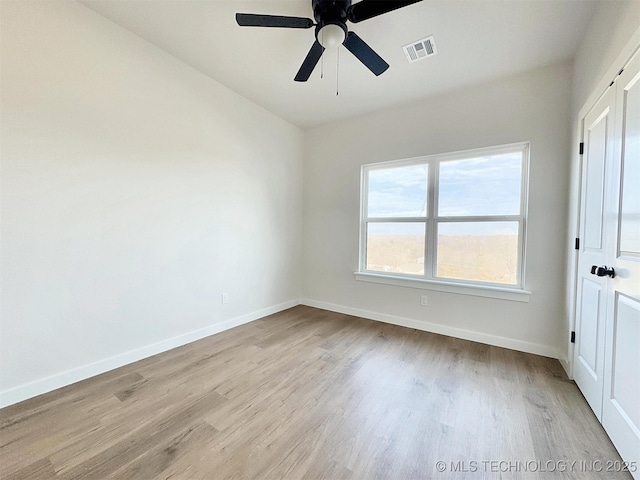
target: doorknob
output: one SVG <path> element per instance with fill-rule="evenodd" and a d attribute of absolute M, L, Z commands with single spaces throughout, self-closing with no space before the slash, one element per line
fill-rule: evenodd
<path fill-rule="evenodd" d="M 590 273 L 594 274 L 600 277 L 609 276 L 610 278 L 614 278 L 615 276 L 615 272 L 614 268 L 610 268 L 606 266 L 598 267 L 594 265 L 592 265 Z"/>

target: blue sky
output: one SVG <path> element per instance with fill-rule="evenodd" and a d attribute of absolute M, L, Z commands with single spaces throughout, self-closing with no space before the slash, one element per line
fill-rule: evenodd
<path fill-rule="evenodd" d="M 519 214 L 520 207 L 521 173 L 521 154 L 517 152 L 505 154 L 479 157 L 470 159 L 441 162 L 439 178 L 439 216 L 504 215 Z M 427 196 L 428 170 L 427 165 L 413 165 L 369 171 L 368 216 L 388 216 L 392 217 L 425 216 Z"/>
<path fill-rule="evenodd" d="M 482 156 L 462 160 L 444 161 L 440 163 L 439 184 L 439 216 L 511 215 L 518 215 L 520 211 L 521 175 L 522 163 L 520 151 L 502 154 Z M 412 165 L 383 169 L 369 170 L 368 213 L 369 217 L 422 217 L 426 216 L 427 189 L 429 172 L 427 165 Z M 448 234 L 517 234 L 517 222 L 502 223 L 472 223 L 448 224 L 440 229 Z M 413 233 L 424 227 L 415 224 L 388 224 L 371 225 L 370 232 L 383 233 Z"/>
<path fill-rule="evenodd" d="M 428 167 L 424 165 L 413 165 L 379 170 L 371 170 L 369 173 L 368 216 L 375 216 L 406 217 L 408 216 L 421 217 L 426 216 L 426 197 L 428 178 Z"/>
<path fill-rule="evenodd" d="M 463 160 L 442 162 L 440 167 L 439 216 L 477 215 L 517 215 L 520 211 L 521 169 L 521 154 L 518 152 Z"/>

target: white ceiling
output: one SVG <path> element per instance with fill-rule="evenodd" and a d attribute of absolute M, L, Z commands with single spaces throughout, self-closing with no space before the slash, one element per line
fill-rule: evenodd
<path fill-rule="evenodd" d="M 324 54 L 324 78 L 320 79 L 320 63 L 307 83 L 294 82 L 293 78 L 314 40 L 314 30 L 240 27 L 235 22 L 235 12 L 313 17 L 310 0 L 80 0 L 83 4 L 249 99 L 296 125 L 306 128 L 363 113 L 410 103 L 418 99 L 569 59 L 573 56 L 586 30 L 596 2 L 587 0 L 429 0 L 356 24 L 347 24 L 391 65 L 379 78 L 373 75 L 342 46 L 339 50 L 339 76 L 336 71 L 337 52 L 328 50 Z M 410 64 L 405 59 L 401 46 L 434 34 L 439 55 Z M 339 96 L 335 96 L 337 80 L 339 84 Z"/>

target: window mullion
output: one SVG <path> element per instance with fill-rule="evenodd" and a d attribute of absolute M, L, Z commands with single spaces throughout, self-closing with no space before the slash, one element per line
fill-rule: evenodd
<path fill-rule="evenodd" d="M 368 213 L 368 204 L 369 200 L 368 195 L 368 175 L 369 169 L 364 165 L 361 169 L 361 197 L 360 220 L 360 246 L 358 254 L 358 258 L 359 270 L 362 271 L 366 270 L 367 235 L 368 223 L 367 219 Z"/>
<path fill-rule="evenodd" d="M 379 222 L 390 223 L 395 222 L 399 223 L 404 222 L 424 222 L 426 217 L 372 217 L 366 219 L 366 222 L 370 222 L 372 223 Z"/>
<path fill-rule="evenodd" d="M 427 192 L 428 198 L 426 238 L 425 245 L 425 276 L 430 279 L 435 278 L 436 246 L 436 227 L 437 205 L 437 175 L 438 163 L 435 157 L 428 162 L 429 168 L 428 187 Z"/>
<path fill-rule="evenodd" d="M 439 222 L 495 222 L 516 221 L 520 221 L 523 217 L 520 215 L 490 215 L 486 216 L 460 216 L 458 217 L 454 216 L 438 217 L 435 219 Z"/>

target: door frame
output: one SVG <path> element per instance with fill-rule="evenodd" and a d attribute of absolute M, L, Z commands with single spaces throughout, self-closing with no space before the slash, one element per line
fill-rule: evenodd
<path fill-rule="evenodd" d="M 615 155 L 614 143 L 616 118 L 616 88 L 610 88 L 605 91 L 596 104 L 583 119 L 584 152 L 581 156 L 581 195 L 579 203 L 581 204 L 579 228 L 580 245 L 577 254 L 575 313 L 576 332 L 574 348 L 573 369 L 574 379 L 597 417 L 601 419 L 604 382 L 604 365 L 605 338 L 609 284 L 607 277 L 596 277 L 590 269 L 592 265 L 601 265 L 610 264 L 609 259 L 611 247 L 606 229 L 608 223 L 606 219 L 609 213 L 612 184 L 614 180 L 611 174 Z M 592 215 L 598 213 L 598 218 L 592 217 L 591 222 L 595 221 L 600 223 L 598 231 L 600 238 L 599 245 L 587 245 L 587 234 L 595 225 L 585 223 L 584 215 Z M 593 210 L 587 211 L 591 202 L 585 195 L 589 195 L 594 174 L 602 178 L 597 182 L 601 187 L 601 192 L 591 192 L 602 210 L 598 212 Z M 585 310 L 585 300 L 593 299 L 596 294 L 598 299 L 595 306 Z M 586 354 L 586 362 L 591 358 L 593 365 L 580 361 L 581 353 Z M 590 294 L 584 291 L 589 285 L 596 289 Z M 586 333 L 592 339 L 583 344 Z M 580 352 L 581 346 L 590 347 L 584 352 Z M 604 136 L 596 135 L 598 131 Z M 598 136 L 594 141 L 593 134 Z M 592 145 L 595 140 L 595 151 Z"/>
<path fill-rule="evenodd" d="M 629 63 L 636 52 L 640 51 L 640 27 L 639 27 L 612 63 L 578 112 L 577 123 L 573 136 L 573 144 L 571 148 L 571 167 L 569 205 L 569 224 L 567 232 L 569 236 L 567 248 L 572 251 L 567 257 L 566 271 L 567 275 L 567 300 L 566 307 L 568 315 L 568 320 L 565 326 L 566 344 L 566 357 L 561 353 L 559 360 L 570 379 L 574 379 L 574 345 L 571 341 L 571 333 L 576 329 L 578 261 L 579 250 L 574 249 L 575 238 L 579 238 L 580 232 L 582 183 L 582 156 L 579 151 L 580 144 L 584 142 L 584 119 L 616 79 L 622 69 Z"/>

